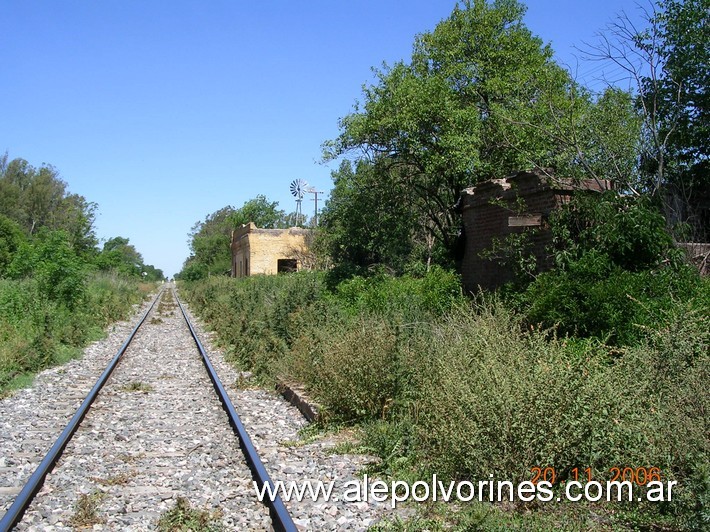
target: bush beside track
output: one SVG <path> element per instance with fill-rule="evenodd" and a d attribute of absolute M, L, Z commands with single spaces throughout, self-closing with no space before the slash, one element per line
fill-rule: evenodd
<path fill-rule="evenodd" d="M 154 285 L 141 283 L 137 280 L 104 272 L 97 272 L 81 277 L 72 292 L 71 302 L 49 295 L 41 280 L 36 277 L 21 279 L 0 279 L 0 396 L 15 388 L 30 384 L 33 374 L 50 366 L 62 363 L 80 354 L 80 349 L 90 341 L 100 338 L 108 324 L 128 317 L 133 305 L 140 302 L 154 289 Z"/>
<path fill-rule="evenodd" d="M 497 296 L 480 297 L 472 301 L 461 295 L 457 276 L 436 269 L 422 278 L 378 276 L 366 279 L 355 277 L 328 290 L 325 274 L 312 272 L 237 280 L 221 277 L 182 286 L 192 306 L 215 330 L 229 357 L 241 368 L 253 370 L 266 383 L 280 376 L 303 383 L 309 394 L 322 405 L 325 422 L 354 425 L 363 429 L 362 449 L 380 455 L 379 472 L 410 480 L 419 478 L 480 479 L 530 480 L 532 467 L 554 466 L 559 481 L 569 477 L 573 468 L 592 468 L 596 480 L 608 480 L 611 467 L 659 467 L 664 481 L 677 480 L 679 488 L 671 502 L 608 505 L 592 510 L 613 525 L 681 527 L 700 526 L 708 517 L 708 410 L 710 403 L 706 387 L 710 379 L 708 357 L 707 281 L 701 282 L 689 300 L 672 302 L 655 314 L 654 328 L 643 328 L 633 345 L 609 346 L 598 338 L 557 337 L 555 330 L 536 327 Z M 478 525 L 525 526 L 548 526 L 558 518 L 559 506 L 529 515 L 530 505 L 520 507 L 521 512 L 496 512 L 474 505 L 449 520 L 460 526 Z M 590 512 L 579 512 L 580 504 L 564 507 L 565 517 L 584 527 Z M 434 525 L 425 519 L 423 528 Z"/>

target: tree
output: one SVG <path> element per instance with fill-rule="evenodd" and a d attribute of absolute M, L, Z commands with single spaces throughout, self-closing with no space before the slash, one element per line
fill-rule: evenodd
<path fill-rule="evenodd" d="M 129 239 L 124 237 L 112 237 L 104 243 L 102 250 L 95 259 L 95 264 L 102 270 L 113 270 L 125 275 L 136 277 L 140 277 L 144 267 L 142 256 L 133 245 L 129 243 Z"/>
<path fill-rule="evenodd" d="M 0 278 L 4 277 L 15 255 L 26 240 L 18 224 L 4 215 L 0 215 Z"/>
<path fill-rule="evenodd" d="M 15 254 L 8 270 L 9 276 L 13 278 L 20 278 L 31 277 L 37 281 L 40 294 L 46 295 L 49 299 L 57 302 L 69 308 L 73 308 L 78 304 L 86 289 L 85 281 L 87 272 L 87 263 L 74 251 L 66 231 L 52 231 L 42 228 L 33 239 L 23 242 Z"/>
<path fill-rule="evenodd" d="M 283 210 L 278 209 L 278 202 L 269 202 L 265 195 L 257 195 L 257 197 L 249 200 L 244 203 L 242 207 L 232 212 L 229 217 L 229 221 L 233 228 L 252 222 L 258 227 L 268 229 L 288 227 L 286 215 Z"/>
<path fill-rule="evenodd" d="M 149 282 L 156 282 L 165 280 L 165 276 L 162 270 L 157 268 L 152 265 L 148 265 L 144 264 L 142 270 L 142 274 L 144 281 Z"/>
<path fill-rule="evenodd" d="M 381 264 L 401 273 L 412 260 L 415 252 L 415 233 L 419 232 L 421 237 L 425 237 L 422 224 L 407 195 L 394 180 L 379 180 L 375 166 L 364 159 L 354 165 L 344 160 L 337 171 L 332 172 L 334 187 L 320 217 L 319 245 L 323 246 L 336 265 L 362 268 Z"/>
<path fill-rule="evenodd" d="M 642 11 L 647 27 L 638 28 L 626 14 L 622 14 L 600 36 L 600 42 L 589 50 L 589 55 L 594 59 L 612 62 L 627 74 L 634 86 L 637 106 L 643 120 L 643 126 L 640 145 L 638 193 L 649 195 L 662 203 L 669 226 L 678 221 L 691 221 L 699 238 L 705 237 L 710 220 L 708 204 L 710 200 L 710 169 L 708 161 L 708 87 L 710 79 L 708 68 L 710 32 L 710 6 L 707 0 L 661 0 Z"/>
<path fill-rule="evenodd" d="M 212 274 L 223 275 L 231 271 L 231 253 L 230 249 L 231 233 L 234 227 L 231 218 L 236 211 L 233 207 L 227 206 L 207 216 L 204 220 L 194 224 L 189 235 L 189 243 L 191 254 L 183 267 L 183 274 L 188 266 L 192 276 L 198 278 L 206 277 Z"/>
<path fill-rule="evenodd" d="M 97 205 L 87 201 L 83 196 L 67 193 L 67 183 L 60 179 L 58 171 L 48 164 L 36 169 L 23 159 L 15 159 L 8 162 L 8 157 L 5 153 L 0 159 L 0 213 L 17 222 L 28 236 L 36 234 L 42 228 L 67 231 L 70 244 L 81 254 L 92 254 L 97 243 L 93 227 Z"/>
<path fill-rule="evenodd" d="M 587 91 L 580 89 L 565 70 L 554 62 L 552 50 L 526 28 L 523 22 L 525 7 L 516 0 L 466 1 L 432 31 L 416 37 L 411 63 L 400 62 L 377 73 L 377 82 L 364 90 L 364 104 L 340 121 L 341 135 L 325 145 L 325 159 L 351 154 L 372 164 L 378 180 L 390 181 L 416 209 L 429 235 L 451 252 L 455 251 L 460 223 L 452 209 L 462 189 L 478 182 L 534 167 L 558 169 L 568 177 L 581 177 L 593 169 L 598 177 L 605 178 L 610 172 L 597 147 L 599 136 L 586 131 L 597 121 L 603 130 L 613 125 L 612 136 L 624 131 L 625 124 L 630 123 L 628 102 L 612 93 L 598 105 Z M 629 155 L 626 144 L 618 156 L 624 159 L 618 166 L 626 166 Z M 613 114 L 621 109 L 625 112 L 615 123 Z"/>

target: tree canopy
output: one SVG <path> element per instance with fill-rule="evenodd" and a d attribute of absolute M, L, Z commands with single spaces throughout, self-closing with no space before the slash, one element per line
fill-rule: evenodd
<path fill-rule="evenodd" d="M 399 191 L 399 201 L 411 204 L 430 237 L 451 254 L 455 252 L 460 223 L 452 208 L 462 189 L 481 181 L 532 168 L 549 168 L 565 177 L 625 178 L 634 161 L 634 149 L 640 125 L 630 96 L 614 89 L 597 98 L 576 84 L 567 71 L 554 62 L 552 49 L 531 33 L 524 23 L 525 6 L 515 0 L 465 1 L 433 30 L 415 38 L 411 61 L 396 63 L 377 72 L 377 83 L 364 89 L 364 102 L 340 121 L 340 136 L 324 145 L 325 160 L 346 156 L 367 161 L 379 186 Z"/>
<path fill-rule="evenodd" d="M 34 235 L 42 228 L 53 230 L 64 230 L 68 234 L 71 245 L 80 253 L 90 253 L 97 244 L 93 226 L 97 205 L 89 202 L 83 196 L 68 193 L 66 182 L 59 178 L 58 170 L 49 165 L 44 165 L 38 169 L 32 166 L 24 159 L 9 160 L 6 152 L 0 159 L 0 213 L 17 222 L 27 235 Z"/>
<path fill-rule="evenodd" d="M 651 196 L 662 205 L 669 227 L 681 222 L 693 231 L 685 237 L 707 239 L 710 222 L 710 165 L 708 161 L 708 97 L 709 71 L 710 11 L 707 0 L 659 0 L 643 10 L 645 26 L 637 27 L 626 14 L 621 14 L 600 36 L 599 43 L 590 47 L 589 54 L 592 58 L 611 62 L 627 74 L 632 82 L 634 101 L 642 127 L 636 144 L 635 193 Z"/>
<path fill-rule="evenodd" d="M 66 182 L 61 179 L 57 170 L 48 164 L 37 169 L 21 158 L 10 160 L 7 153 L 0 157 L 0 277 L 33 277 L 45 281 L 45 291 L 67 301 L 75 301 L 72 290 L 78 298 L 83 278 L 89 269 L 110 270 L 152 281 L 164 279 L 162 271 L 144 263 L 141 254 L 123 237 L 110 238 L 100 251 L 94 228 L 97 205 L 78 194 L 70 193 Z"/>

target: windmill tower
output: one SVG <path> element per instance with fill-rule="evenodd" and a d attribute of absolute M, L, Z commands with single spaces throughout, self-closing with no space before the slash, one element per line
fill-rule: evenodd
<path fill-rule="evenodd" d="M 304 179 L 297 179 L 292 181 L 290 187 L 291 194 L 296 198 L 296 221 L 295 225 L 300 225 L 301 221 L 303 217 L 302 212 L 302 200 L 303 196 L 306 191 L 307 183 Z"/>

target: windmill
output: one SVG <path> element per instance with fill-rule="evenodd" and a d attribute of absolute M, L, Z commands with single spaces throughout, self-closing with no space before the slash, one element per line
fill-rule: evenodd
<path fill-rule="evenodd" d="M 301 207 L 302 201 L 303 196 L 306 191 L 307 183 L 304 179 L 297 179 L 291 182 L 290 187 L 291 194 L 296 198 L 296 225 L 299 225 L 301 221 L 303 216 Z"/>

